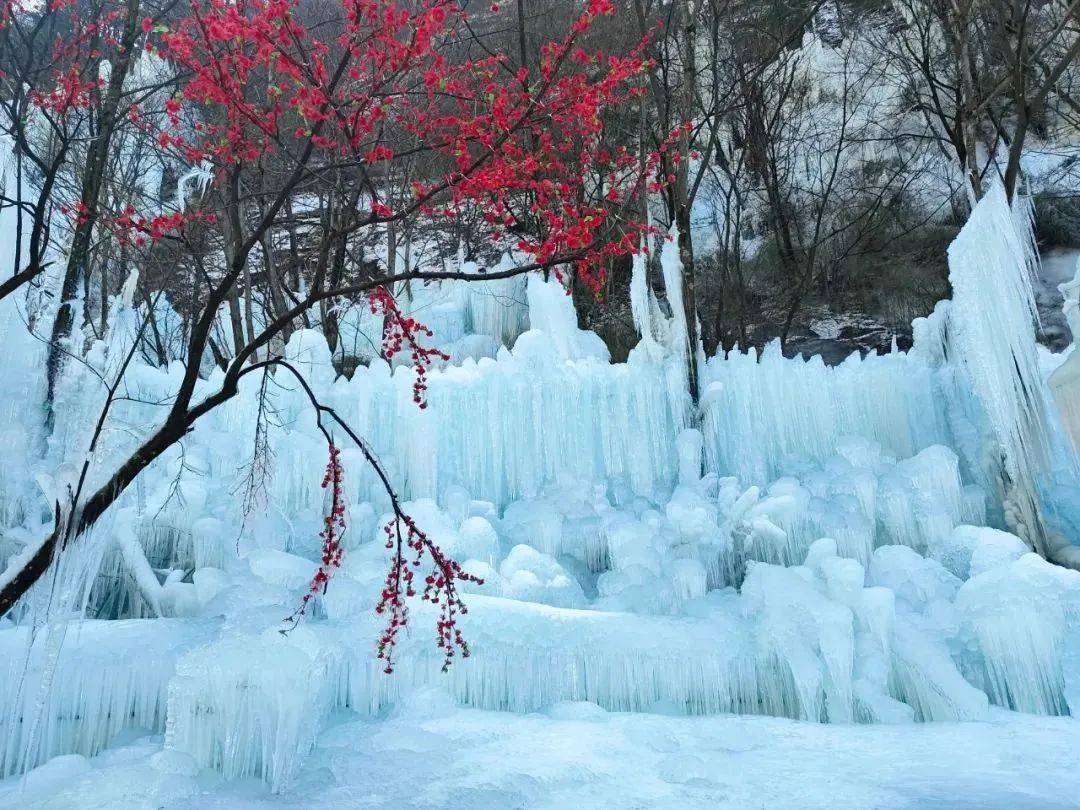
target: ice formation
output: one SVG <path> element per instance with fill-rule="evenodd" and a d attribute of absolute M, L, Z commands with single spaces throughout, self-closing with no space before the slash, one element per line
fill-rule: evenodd
<path fill-rule="evenodd" d="M 779 475 L 787 458 L 801 455 L 819 459 L 834 452 L 842 438 L 857 437 L 873 441 L 894 458 L 905 458 L 931 445 L 950 443 L 948 419 L 936 390 L 934 369 L 909 354 L 867 355 L 852 354 L 838 366 L 827 367 L 819 356 L 808 360 L 783 358 L 779 342 L 772 342 L 759 357 L 754 349 L 710 358 L 703 375 L 703 423 L 708 440 L 706 444 L 709 467 L 760 485 Z"/>
<path fill-rule="evenodd" d="M 1080 448 L 1080 396 L 1077 391 L 1080 384 L 1080 355 L 1070 350 L 1069 355 L 1061 366 L 1054 370 L 1048 381 L 1063 424 L 1068 432 L 1074 447 Z M 1073 337 L 1080 335 L 1080 261 L 1078 261 L 1077 273 L 1071 281 L 1058 285 L 1063 297 L 1063 313 Z"/>
<path fill-rule="evenodd" d="M 1066 684 L 1066 674 L 1071 669 L 1075 673 L 1080 595 L 1080 573 L 1055 566 L 1031 553 L 973 577 L 959 590 L 955 605 L 962 619 L 960 638 L 980 652 L 970 662 L 969 677 L 998 704 L 1018 710 L 1044 714 L 1068 714 L 1079 709 L 1075 684 Z"/>
<path fill-rule="evenodd" d="M 948 310 L 947 345 L 981 407 L 987 426 L 1000 446 L 1001 464 L 1016 502 L 1018 529 L 1043 551 L 1045 546 L 1035 480 L 1044 469 L 1049 451 L 1048 426 L 1043 393 L 1044 387 L 1031 326 L 1038 319 L 1031 282 L 1038 264 L 1033 225 L 1033 202 L 1019 197 L 1011 208 L 1006 200 L 1004 188 L 997 183 L 988 191 L 986 201 L 974 209 L 970 218 L 949 249 L 950 282 L 954 295 Z"/>
<path fill-rule="evenodd" d="M 179 662 L 168 688 L 168 725 L 166 731 L 167 748 L 188 753 L 198 766 L 218 768 L 227 778 L 255 776 L 266 780 L 274 790 L 284 787 L 300 759 L 309 752 L 326 713 L 332 705 L 327 657 L 310 631 L 301 628 L 286 638 L 273 628 L 258 638 L 226 637 L 209 646 L 190 652 Z"/>
<path fill-rule="evenodd" d="M 212 620 L 159 619 L 152 621 L 88 621 L 75 624 L 66 630 L 62 646 L 57 650 L 50 643 L 49 630 L 32 638 L 28 627 L 0 629 L 0 647 L 3 663 L 0 667 L 0 691 L 5 697 L 5 711 L 0 717 L 0 768 L 4 776 L 33 767 L 56 755 L 74 753 L 93 755 L 105 748 L 121 729 L 132 727 L 164 731 L 168 685 L 175 671 L 176 660 L 183 650 L 208 642 L 216 628 Z M 50 665 L 55 667 L 50 688 L 43 694 L 35 675 Z M 51 655 L 57 660 L 44 660 Z"/>
<path fill-rule="evenodd" d="M 381 538 L 390 503 L 361 452 L 340 436 L 348 502 L 345 562 L 299 629 L 276 632 L 306 587 L 320 553 L 326 448 L 306 394 L 283 373 L 266 386 L 273 417 L 263 423 L 268 471 L 252 463 L 260 375 L 245 376 L 237 397 L 211 413 L 137 481 L 57 573 L 55 589 L 38 588 L 0 629 L 0 691 L 15 708 L 0 721 L 0 760 L 4 774 L 21 772 L 59 754 L 95 755 L 125 728 L 138 726 L 166 734 L 162 768 L 213 768 L 230 778 L 255 777 L 285 791 L 334 711 L 378 715 L 417 688 L 438 689 L 463 705 L 513 712 L 566 711 L 566 701 L 588 701 L 610 711 L 767 714 L 833 724 L 985 719 L 989 706 L 1058 715 L 1080 710 L 1080 576 L 1028 554 L 1028 538 L 1003 530 L 1032 526 L 1014 491 L 1033 496 L 1044 384 L 1033 361 L 1016 273 L 1029 267 L 1026 223 L 991 193 L 951 251 L 957 299 L 917 324 L 914 350 L 850 358 L 839 366 L 782 357 L 778 347 L 711 358 L 701 369 L 700 422 L 688 407 L 677 259 L 670 241 L 662 258 L 674 319 L 666 320 L 645 284 L 643 259 L 633 267 L 632 308 L 643 341 L 626 363 L 612 364 L 598 337 L 581 329 L 561 283 L 539 277 L 416 287 L 407 300 L 453 357 L 429 374 L 426 410 L 413 406 L 411 369 L 377 359 L 379 324 L 358 311 L 343 313 L 340 350 L 364 361 L 350 378 L 338 376 L 327 342 L 317 330 L 298 330 L 282 349 L 319 395 L 371 443 L 409 513 L 433 541 L 484 582 L 462 585 L 469 611 L 461 623 L 473 654 L 444 672 L 427 630 L 435 615 L 417 603 L 392 677 L 371 654 L 383 625 L 373 611 L 389 561 Z M 73 363 L 61 383 L 52 440 L 40 441 L 32 411 L 14 404 L 34 400 L 38 345 L 20 326 L 20 311 L 0 301 L 0 378 L 4 453 L 26 461 L 0 469 L 0 563 L 17 562 L 48 529 L 52 504 L 84 459 L 102 391 L 94 372 L 107 375 L 129 339 L 135 311 L 118 300 L 108 340 L 91 347 L 87 368 Z M 135 361 L 105 426 L 110 441 L 90 461 L 89 476 L 99 482 L 154 424 L 177 383 L 178 369 Z M 1001 334 L 988 335 L 984 314 L 964 314 L 972 295 L 987 297 Z M 220 386 L 222 372 L 208 368 L 198 398 Z M 1003 468 L 1015 490 L 997 486 Z"/>
<path fill-rule="evenodd" d="M 648 282 L 648 255 L 643 249 L 633 257 L 630 290 L 631 311 L 635 326 L 641 339 L 641 346 L 647 353 L 656 353 L 664 341 L 660 335 L 659 330 L 663 322 L 655 296 Z"/>

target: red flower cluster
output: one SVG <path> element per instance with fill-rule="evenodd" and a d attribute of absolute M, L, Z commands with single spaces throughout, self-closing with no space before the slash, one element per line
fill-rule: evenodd
<path fill-rule="evenodd" d="M 330 510 L 324 518 L 324 527 L 320 535 L 322 542 L 322 552 L 321 563 L 313 576 L 308 589 L 295 612 L 285 620 L 294 625 L 305 615 L 309 604 L 316 595 L 324 592 L 334 572 L 340 568 L 345 550 L 341 543 L 346 527 L 346 504 L 344 494 L 344 472 L 340 458 L 340 451 L 335 445 L 329 444 L 329 458 L 321 487 L 330 489 L 331 499 Z"/>
<path fill-rule="evenodd" d="M 384 287 L 377 287 L 367 295 L 372 314 L 382 313 L 384 319 L 382 340 L 384 357 L 389 361 L 401 351 L 407 349 L 411 355 L 412 366 L 416 376 L 413 386 L 413 401 L 422 409 L 428 407 L 423 395 L 427 387 L 427 371 L 435 360 L 450 360 L 448 355 L 437 349 L 423 345 L 420 341 L 421 336 L 430 338 L 434 335 L 431 330 L 415 319 L 407 316 L 402 313 L 393 295 Z"/>
<path fill-rule="evenodd" d="M 28 97 L 31 104 L 48 114 L 56 124 L 66 115 L 87 109 L 94 103 L 105 84 L 99 69 L 100 62 L 107 60 L 107 49 L 118 47 L 117 25 L 123 22 L 125 11 L 120 8 L 98 8 L 88 20 L 84 20 L 80 10 L 72 0 L 53 0 L 48 5 L 49 13 L 65 12 L 66 19 L 61 23 L 62 33 L 58 33 L 53 40 L 49 63 L 48 80 L 29 90 Z M 13 11 L 27 8 L 31 3 L 4 3 L 0 7 L 0 30 L 11 22 Z"/>
<path fill-rule="evenodd" d="M 74 66 L 54 76 L 54 87 L 49 91 L 33 90 L 30 94 L 30 100 L 36 107 L 55 114 L 62 114 L 72 110 L 89 107 L 97 92 L 104 86 L 104 81 L 99 77 L 86 77 L 81 67 Z"/>
<path fill-rule="evenodd" d="M 146 217 L 138 215 L 134 206 L 128 205 L 117 215 L 106 213 L 99 213 L 98 222 L 115 236 L 121 245 L 130 245 L 143 246 L 151 242 L 159 241 L 168 235 L 182 230 L 188 223 L 201 221 L 212 225 L 216 220 L 216 215 L 198 210 Z M 85 223 L 89 215 L 85 204 L 80 200 L 70 206 L 61 206 L 60 211 L 63 215 L 71 217 L 77 225 Z"/>
<path fill-rule="evenodd" d="M 436 643 L 444 657 L 442 669 L 447 672 L 457 654 L 467 658 L 471 651 L 457 624 L 458 617 L 469 612 L 456 588 L 456 581 L 467 581 L 482 585 L 483 580 L 462 570 L 458 563 L 445 555 L 416 525 L 411 517 L 400 512 L 384 528 L 387 549 L 395 549 L 395 554 L 375 613 L 388 615 L 387 624 L 377 646 L 377 656 L 385 662 L 384 673 L 391 674 L 394 668 L 393 653 L 400 631 L 408 625 L 409 613 L 406 599 L 415 596 L 414 569 L 421 567 L 425 553 L 431 557 L 432 569 L 425 579 L 421 599 L 440 606 Z"/>
<path fill-rule="evenodd" d="M 369 218 L 372 223 L 415 214 L 453 217 L 466 207 L 483 209 L 491 240 L 502 240 L 510 230 L 530 234 L 517 240 L 519 250 L 540 263 L 568 263 L 588 286 L 599 292 L 609 259 L 637 251 L 644 226 L 624 210 L 650 184 L 660 160 L 655 152 L 644 160 L 626 148 L 603 145 L 604 116 L 644 92 L 649 65 L 642 46 L 622 57 L 587 51 L 577 44 L 599 16 L 615 13 L 612 0 L 592 0 L 563 39 L 543 45 L 536 70 L 517 69 L 513 81 L 506 81 L 507 57 L 500 55 L 451 63 L 444 53 L 467 36 L 465 10 L 453 0 L 339 0 L 346 23 L 329 39 L 299 21 L 298 0 L 194 0 L 188 14 L 160 34 L 147 22 L 150 36 L 160 37 L 161 52 L 189 76 L 167 108 L 175 132 L 162 133 L 167 144 L 191 161 L 211 160 L 219 169 L 285 150 L 313 163 L 350 163 L 370 167 L 396 160 L 386 134 L 397 132 L 443 159 L 448 168 L 412 183 L 413 199 L 393 209 L 376 199 Z M 184 136 L 176 124 L 181 100 L 215 110 Z M 521 229 L 520 216 L 529 216 L 532 227 Z"/>

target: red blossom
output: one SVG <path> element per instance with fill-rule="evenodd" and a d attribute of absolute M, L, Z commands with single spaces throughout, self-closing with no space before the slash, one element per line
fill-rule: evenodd
<path fill-rule="evenodd" d="M 433 332 L 420 322 L 402 313 L 393 294 L 381 285 L 367 294 L 372 314 L 383 314 L 383 331 L 382 342 L 383 354 L 388 361 L 402 351 L 409 351 L 415 376 L 413 387 L 413 401 L 422 409 L 428 407 L 424 397 L 427 386 L 427 373 L 433 363 L 440 360 L 447 361 L 451 358 L 440 350 L 424 345 L 423 338 L 433 337 Z"/>
<path fill-rule="evenodd" d="M 517 217 L 524 213 L 535 223 L 518 247 L 538 264 L 568 264 L 586 285 L 599 293 L 610 259 L 636 251 L 644 225 L 621 209 L 644 192 L 660 161 L 656 153 L 643 160 L 623 147 L 604 146 L 601 137 L 606 112 L 630 102 L 644 89 L 649 64 L 642 45 L 624 57 L 584 49 L 578 42 L 599 16 L 616 13 L 612 0 L 591 0 L 562 39 L 542 45 L 536 69 L 520 68 L 509 84 L 503 77 L 505 59 L 501 55 L 452 63 L 440 53 L 439 42 L 456 37 L 467 15 L 459 3 L 443 0 L 405 3 L 394 0 L 340 0 L 346 25 L 330 41 L 305 26 L 294 10 L 300 0 L 194 0 L 189 12 L 161 36 L 163 54 L 190 75 L 179 92 L 184 100 L 218 110 L 191 139 L 170 131 L 169 143 L 183 153 L 209 160 L 219 168 L 255 160 L 289 140 L 309 142 L 316 152 L 313 162 L 347 159 L 371 165 L 396 159 L 381 135 L 388 124 L 452 162 L 448 173 L 412 183 L 413 200 L 406 206 L 376 200 L 370 209 L 374 221 L 407 216 L 414 212 L 451 218 L 465 206 L 483 209 L 491 240 L 500 241 L 509 229 L 519 232 Z M 262 95 L 248 92 L 249 85 L 269 75 L 269 91 Z M 180 103 L 174 100 L 165 108 L 175 126 Z M 588 184 L 597 175 L 607 179 L 597 195 Z M 511 204 L 518 199 L 530 200 L 526 212 Z"/>
<path fill-rule="evenodd" d="M 444 554 L 416 524 L 413 518 L 399 511 L 384 527 L 387 548 L 395 551 L 376 612 L 386 617 L 387 623 L 377 645 L 377 656 L 385 662 L 384 673 L 391 674 L 394 668 L 394 649 L 401 631 L 407 626 L 409 619 L 407 599 L 416 595 L 414 570 L 421 566 L 425 557 L 430 557 L 432 570 L 425 578 L 421 599 L 439 606 L 439 617 L 436 623 L 436 645 L 443 655 L 443 672 L 447 671 L 456 656 L 469 657 L 470 649 L 457 623 L 458 618 L 468 612 L 455 584 L 460 580 L 483 585 L 483 580 L 462 570 L 458 563 Z"/>
<path fill-rule="evenodd" d="M 344 554 L 342 539 L 347 527 L 346 520 L 346 503 L 344 495 L 344 472 L 340 458 L 340 451 L 333 443 L 328 447 L 329 457 L 321 487 L 330 490 L 330 509 L 323 519 L 324 527 L 320 535 L 322 542 L 322 553 L 320 563 L 313 576 L 308 588 L 296 610 L 286 621 L 294 626 L 305 614 L 312 599 L 325 591 L 334 573 L 340 568 Z"/>

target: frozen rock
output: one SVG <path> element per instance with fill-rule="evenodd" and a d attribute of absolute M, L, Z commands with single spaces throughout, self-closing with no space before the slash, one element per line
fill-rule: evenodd
<path fill-rule="evenodd" d="M 198 774 L 199 768 L 195 761 L 190 755 L 176 750 L 164 749 L 153 754 L 150 758 L 150 766 L 159 773 L 193 777 Z"/>
<path fill-rule="evenodd" d="M 291 590 L 302 589 L 309 584 L 317 568 L 316 564 L 302 557 L 282 551 L 270 549 L 253 549 L 246 558 L 252 573 L 267 584 L 278 586 Z"/>

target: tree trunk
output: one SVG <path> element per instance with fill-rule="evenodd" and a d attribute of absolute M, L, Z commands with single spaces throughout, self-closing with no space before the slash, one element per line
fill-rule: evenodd
<path fill-rule="evenodd" d="M 125 26 L 118 49 L 118 58 L 112 62 L 106 94 L 100 111 L 97 134 L 91 143 L 82 177 L 80 197 L 83 213 L 76 225 L 62 283 L 59 306 L 50 337 L 46 366 L 46 429 L 50 432 L 53 421 L 52 405 L 65 351 L 65 346 L 72 333 L 75 316 L 73 302 L 88 266 L 93 231 L 99 214 L 98 208 L 113 135 L 119 120 L 118 112 L 124 82 L 129 72 L 136 41 L 141 31 L 140 0 L 127 0 Z"/>
<path fill-rule="evenodd" d="M 675 222 L 678 229 L 678 244 L 682 273 L 682 294 L 688 341 L 687 350 L 688 383 L 690 396 L 696 406 L 699 399 L 699 387 L 697 361 L 699 338 L 696 291 L 696 273 L 692 234 L 692 200 L 690 194 L 690 133 L 687 126 L 693 119 L 697 73 L 696 63 L 697 13 L 697 0 L 684 0 L 682 27 L 682 57 L 683 61 L 682 84 L 679 97 L 680 125 L 683 125 L 679 140 L 679 153 L 681 158 L 677 167 L 674 193 L 675 209 Z"/>

